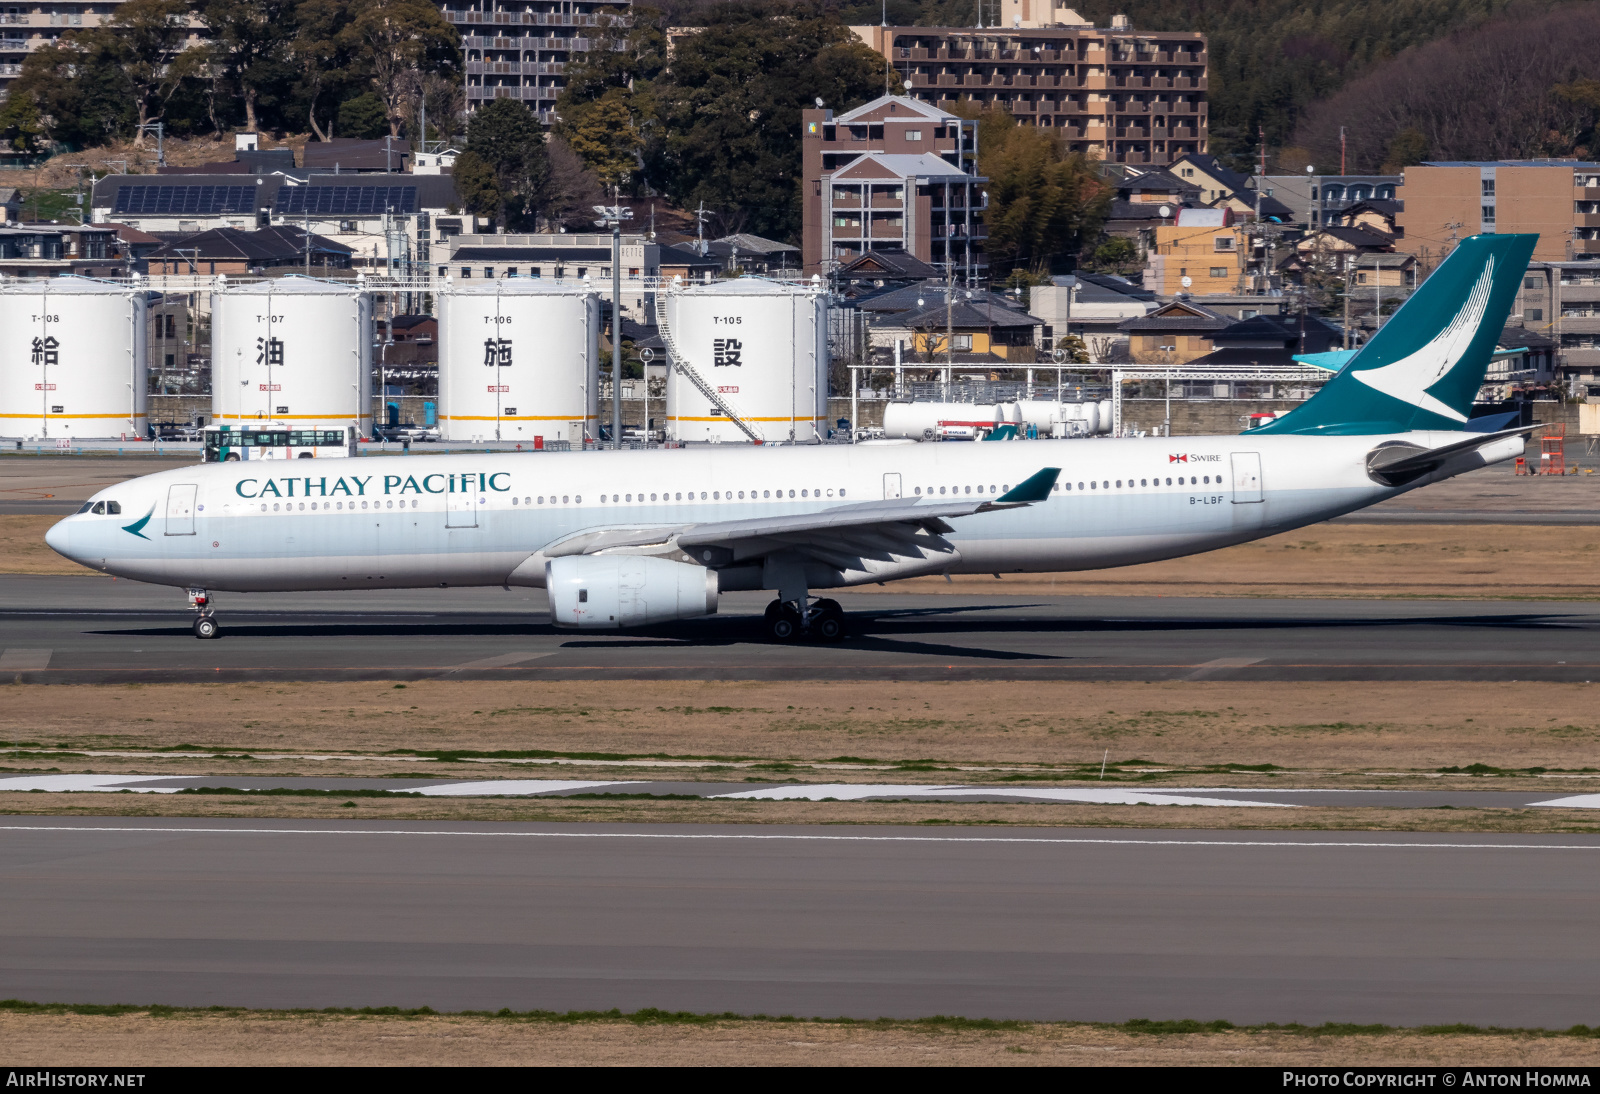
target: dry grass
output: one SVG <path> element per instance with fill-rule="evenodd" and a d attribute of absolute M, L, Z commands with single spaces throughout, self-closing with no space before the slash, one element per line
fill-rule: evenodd
<path fill-rule="evenodd" d="M 1187 830 L 1454 832 L 1535 834 L 1600 832 L 1600 815 L 1591 810 L 1523 809 L 1257 808 L 1085 805 L 1065 803 L 706 801 L 603 798 L 362 798 L 185 794 L 0 792 L 0 816 L 75 816 L 137 818 L 318 819 L 365 825 L 420 821 L 529 822 L 607 824 L 656 824 L 980 826 Z"/>
<path fill-rule="evenodd" d="M 12 1066 L 41 1067 L 259 1066 L 686 1065 L 979 1065 L 1514 1066 L 1593 1066 L 1600 1062 L 1600 1044 L 1591 1038 L 1520 1033 L 1427 1033 L 1411 1031 L 1334 1035 L 1262 1030 L 1229 1030 L 1200 1033 L 1143 1033 L 1092 1025 L 1015 1023 L 986 1028 L 906 1023 L 770 1022 L 727 1020 L 696 1022 L 636 1022 L 622 1019 L 552 1020 L 458 1016 L 363 1016 L 284 1014 L 131 1013 L 118 1015 L 0 1014 L 0 1041 Z"/>
<path fill-rule="evenodd" d="M 211 760 L 22 757 L 0 754 L 4 767 L 182 774 L 198 770 L 316 774 L 418 774 L 466 777 L 568 775 L 694 777 L 707 773 L 689 768 L 442 762 L 385 753 L 395 749 L 486 752 L 542 750 L 560 756 L 609 755 L 676 757 L 714 767 L 712 757 L 749 758 L 780 765 L 854 757 L 901 769 L 904 781 L 928 781 L 929 768 L 1040 765 L 1047 770 L 1135 758 L 1191 768 L 1265 764 L 1310 773 L 1434 771 L 1479 763 L 1506 770 L 1591 768 L 1600 754 L 1599 684 L 1501 683 L 1097 683 L 988 681 L 871 685 L 833 681 L 763 682 L 630 681 L 624 689 L 608 682 L 422 681 L 398 687 L 387 682 L 287 684 L 0 686 L 0 740 L 52 748 L 147 750 L 187 745 L 259 753 L 354 752 L 371 759 Z M 814 778 L 816 772 L 722 767 L 720 778 Z M 1542 780 L 1557 791 L 1582 789 L 1583 780 Z M 883 779 L 884 771 L 865 771 L 833 777 Z"/>
<path fill-rule="evenodd" d="M 97 572 L 66 559 L 49 548 L 44 541 L 44 533 L 62 517 L 53 515 L 0 515 L 0 573 L 98 576 Z"/>

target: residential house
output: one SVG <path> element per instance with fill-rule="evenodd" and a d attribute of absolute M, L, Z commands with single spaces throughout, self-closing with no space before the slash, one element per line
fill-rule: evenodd
<path fill-rule="evenodd" d="M 659 244 L 658 256 L 660 275 L 664 280 L 680 279 L 685 282 L 696 281 L 709 281 L 719 275 L 723 268 L 723 260 L 709 255 L 701 255 L 691 243 L 680 245 Z"/>
<path fill-rule="evenodd" d="M 1188 300 L 1175 300 L 1159 307 L 1145 316 L 1124 320 L 1117 328 L 1129 338 L 1128 356 L 1133 362 L 1155 364 L 1183 364 L 1197 359 L 1213 351 L 1213 335 L 1229 326 L 1232 321 L 1222 314 Z"/>
<path fill-rule="evenodd" d="M 1051 285 L 1030 288 L 1029 312 L 1041 320 L 1039 334 L 1042 359 L 1048 360 L 1062 338 L 1073 336 L 1081 338 L 1093 361 L 1104 362 L 1126 356 L 1128 341 L 1126 334 L 1119 329 L 1124 321 L 1146 315 L 1157 307 L 1152 294 L 1132 282 L 1111 275 L 1080 274 L 1055 277 Z"/>
<path fill-rule="evenodd" d="M 350 247 L 295 227 L 269 227 L 250 231 L 233 228 L 217 228 L 176 238 L 149 252 L 144 261 L 152 277 L 194 275 L 282 276 L 299 273 L 323 276 L 350 276 L 352 253 Z"/>
<path fill-rule="evenodd" d="M 787 244 L 746 233 L 739 233 L 710 241 L 706 246 L 707 255 L 721 259 L 724 268 L 730 272 L 738 270 L 759 275 L 795 274 L 799 272 L 800 248 Z"/>
<path fill-rule="evenodd" d="M 25 223 L 0 228 L 0 275 L 31 278 L 76 275 L 90 277 L 111 277 L 126 276 L 128 268 L 119 251 L 115 230 L 99 225 L 73 225 Z"/>
<path fill-rule="evenodd" d="M 16 225 L 22 221 L 24 204 L 21 190 L 15 187 L 0 187 L 0 225 Z"/>
<path fill-rule="evenodd" d="M 302 167 L 308 171 L 340 175 L 363 173 L 399 173 L 405 170 L 411 147 L 409 140 L 393 137 L 377 139 L 336 138 L 329 141 L 309 141 L 304 148 Z"/>
<path fill-rule="evenodd" d="M 1573 160 L 1530 160 L 1522 161 L 1463 161 L 1431 162 L 1406 168 L 1397 196 L 1405 203 L 1395 222 L 1403 231 L 1396 248 L 1417 255 L 1426 269 L 1436 265 L 1460 238 L 1481 233 L 1527 233 L 1539 235 L 1532 259 L 1552 263 L 1600 259 L 1600 164 Z"/>
<path fill-rule="evenodd" d="M 1174 225 L 1154 227 L 1152 245 L 1147 255 L 1143 279 L 1144 288 L 1160 296 L 1175 296 L 1179 294 L 1226 294 L 1237 291 L 1242 283 L 1248 258 L 1246 237 L 1235 225 L 1230 209 L 1179 209 Z"/>

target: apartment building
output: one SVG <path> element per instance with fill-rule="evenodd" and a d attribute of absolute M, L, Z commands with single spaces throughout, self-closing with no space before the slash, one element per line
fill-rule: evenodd
<path fill-rule="evenodd" d="M 100 26 L 108 22 L 123 0 L 98 0 L 88 3 L 47 0 L 0 0 L 0 102 L 4 99 L 9 86 L 21 72 L 21 66 L 28 54 L 58 43 L 65 34 Z M 190 15 L 190 45 L 199 44 L 204 30 L 199 18 Z"/>
<path fill-rule="evenodd" d="M 443 0 L 442 13 L 459 30 L 464 57 L 467 105 L 470 112 L 494 98 L 519 98 L 548 125 L 555 121 L 555 102 L 565 84 L 565 66 L 592 50 L 597 32 L 619 16 L 599 12 L 632 6 L 630 0 Z"/>
<path fill-rule="evenodd" d="M 884 96 L 839 116 L 826 109 L 804 110 L 802 117 L 803 232 L 801 257 L 805 273 L 826 275 L 872 251 L 905 252 L 972 285 L 987 273 L 982 212 L 986 205 L 985 178 L 977 176 L 977 123 L 905 96 Z"/>
<path fill-rule="evenodd" d="M 1120 15 L 1110 28 L 1097 28 L 1070 9 L 1041 0 L 1003 0 L 1002 26 L 977 28 L 935 27 L 852 27 L 853 32 L 872 49 L 884 55 L 902 76 L 908 95 L 937 107 L 965 99 L 1006 109 L 1022 123 L 1052 129 L 1071 150 L 1092 154 L 1108 164 L 1165 165 L 1185 155 L 1208 151 L 1207 75 L 1208 57 L 1205 35 L 1198 32 L 1135 32 Z"/>
<path fill-rule="evenodd" d="M 1520 314 L 1522 328 L 1550 339 L 1554 346 L 1553 376 L 1569 393 L 1581 396 L 1600 396 L 1600 261 L 1530 262 L 1513 309 L 1513 320 Z"/>
<path fill-rule="evenodd" d="M 1460 238 L 1481 233 L 1537 233 L 1540 237 L 1533 256 L 1535 261 L 1558 263 L 1600 259 L 1600 164 L 1570 160 L 1435 162 L 1406 168 L 1396 197 L 1404 206 L 1395 219 L 1403 234 L 1396 247 L 1417 256 L 1425 269 L 1436 264 Z"/>

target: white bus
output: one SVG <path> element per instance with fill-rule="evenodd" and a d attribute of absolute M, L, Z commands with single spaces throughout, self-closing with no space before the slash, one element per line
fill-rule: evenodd
<path fill-rule="evenodd" d="M 204 429 L 203 462 L 227 462 L 243 460 L 271 460 L 337 457 L 351 457 L 357 453 L 353 426 L 340 430 L 297 428 L 281 423 L 263 421 L 242 426 L 212 425 Z"/>

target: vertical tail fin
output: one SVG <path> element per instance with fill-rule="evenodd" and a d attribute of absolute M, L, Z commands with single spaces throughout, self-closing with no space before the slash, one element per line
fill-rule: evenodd
<path fill-rule="evenodd" d="M 1358 353 L 1305 404 L 1253 432 L 1344 435 L 1360 435 L 1421 430 L 1460 430 L 1466 423 L 1538 236 L 1528 235 L 1475 235 L 1463 241 Z"/>

